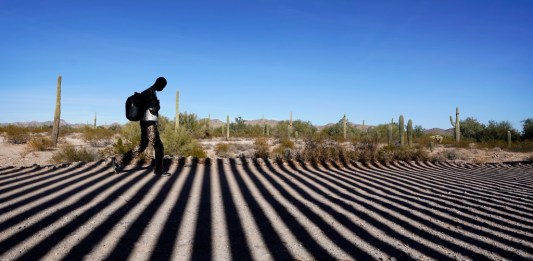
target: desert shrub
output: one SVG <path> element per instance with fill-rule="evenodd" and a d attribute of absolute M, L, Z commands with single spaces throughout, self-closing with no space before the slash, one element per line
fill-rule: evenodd
<path fill-rule="evenodd" d="M 522 121 L 523 125 L 522 135 L 522 139 L 527 140 L 533 140 L 533 118 L 529 118 Z"/>
<path fill-rule="evenodd" d="M 118 138 L 116 142 L 109 146 L 99 151 L 100 157 L 104 158 L 112 156 L 123 155 L 127 152 L 133 149 L 136 145 L 136 144 L 129 142 L 125 143 L 122 138 Z M 143 157 L 147 157 L 145 154 L 147 153 L 142 153 L 144 154 L 140 156 Z"/>
<path fill-rule="evenodd" d="M 353 151 L 350 151 L 341 144 L 331 139 L 325 137 L 321 135 L 314 135 L 316 136 L 305 139 L 304 144 L 304 149 L 300 152 L 296 152 L 295 158 L 300 161 L 305 161 L 310 162 L 316 164 L 316 163 L 332 161 L 343 160 L 354 158 L 355 153 L 354 155 Z"/>
<path fill-rule="evenodd" d="M 416 147 L 412 148 L 407 147 L 385 146 L 378 151 L 378 160 L 384 162 L 395 160 L 402 161 L 424 161 L 429 159 L 429 155 L 428 155 L 427 151 L 420 147 Z"/>
<path fill-rule="evenodd" d="M 470 139 L 472 139 L 478 142 L 482 140 L 481 139 L 485 126 L 476 119 L 472 117 L 467 117 L 467 118 L 463 120 L 460 122 L 461 138 Z"/>
<path fill-rule="evenodd" d="M 292 159 L 292 156 L 294 152 L 291 150 L 293 150 L 295 146 L 293 141 L 289 140 L 288 137 L 284 137 L 279 140 L 279 144 L 273 149 L 272 154 L 275 157 L 279 157 L 284 158 L 288 160 Z"/>
<path fill-rule="evenodd" d="M 54 163 L 69 163 L 76 162 L 80 161 L 87 162 L 93 161 L 97 159 L 97 155 L 86 150 L 85 148 L 77 149 L 72 145 L 65 145 L 53 154 L 51 161 Z"/>
<path fill-rule="evenodd" d="M 40 136 L 36 136 L 32 138 L 31 138 L 29 142 L 27 144 L 27 150 L 30 151 L 44 151 L 49 150 L 53 148 L 53 144 L 51 138 L 49 137 Z"/>
<path fill-rule="evenodd" d="M 488 142 L 492 142 L 496 140 L 505 141 L 507 140 L 507 132 L 510 131 L 514 141 L 517 137 L 520 137 L 519 133 L 514 129 L 513 129 L 511 124 L 507 121 L 495 122 L 497 121 L 489 121 L 488 125 L 486 127 L 483 132 L 481 137 L 481 141 Z"/>
<path fill-rule="evenodd" d="M 160 133 L 162 142 L 163 142 L 166 154 L 181 156 L 185 157 L 190 156 L 202 158 L 202 154 L 199 152 L 204 150 L 203 149 L 200 143 L 195 139 L 190 131 L 185 128 L 180 128 L 176 131 L 171 128 L 166 128 Z"/>
<path fill-rule="evenodd" d="M 31 137 L 30 133 L 28 129 L 24 127 L 13 125 L 9 125 L 4 128 L 4 130 L 6 137 L 7 142 L 13 144 L 23 144 L 27 143 L 30 139 Z"/>
<path fill-rule="evenodd" d="M 105 146 L 111 143 L 112 139 L 115 134 L 116 133 L 112 130 L 101 127 L 94 128 L 90 127 L 84 127 L 82 132 L 82 136 L 85 141 L 91 145 L 96 147 L 97 146 Z"/>
<path fill-rule="evenodd" d="M 513 142 L 510 150 L 514 152 L 532 152 L 533 150 L 533 140 L 523 140 L 525 141 L 517 142 Z"/>
<path fill-rule="evenodd" d="M 202 158 L 202 159 L 207 157 L 207 154 L 200 143 L 194 143 L 190 151 L 189 156 L 191 156 L 195 158 Z"/>
<path fill-rule="evenodd" d="M 309 121 L 295 120 L 293 124 L 291 136 L 294 137 L 295 132 L 298 132 L 299 138 L 305 139 L 310 137 L 317 133 L 317 129 Z M 290 123 L 289 121 L 279 121 L 275 126 L 271 128 L 271 135 L 279 139 L 284 138 L 288 138 L 289 131 L 288 127 Z"/>
<path fill-rule="evenodd" d="M 254 142 L 255 155 L 253 156 L 256 158 L 268 158 L 270 154 L 269 146 L 268 141 L 266 138 L 260 137 L 261 138 L 256 138 Z"/>
<path fill-rule="evenodd" d="M 123 138 L 123 143 L 126 144 L 131 144 L 131 147 L 134 147 L 140 143 L 140 137 L 141 133 L 140 126 L 139 122 L 128 122 L 128 123 L 124 125 L 121 129 L 120 134 Z"/>
<path fill-rule="evenodd" d="M 216 144 L 214 149 L 217 156 L 225 158 L 230 158 L 234 156 L 236 151 L 236 150 L 233 144 L 229 143 L 222 142 Z"/>
<path fill-rule="evenodd" d="M 354 157 L 352 157 L 352 160 L 355 160 L 363 162 L 369 162 L 377 160 L 378 158 L 379 147 L 377 143 L 367 140 L 363 140 L 363 142 L 360 142 L 353 145 L 354 147 Z"/>

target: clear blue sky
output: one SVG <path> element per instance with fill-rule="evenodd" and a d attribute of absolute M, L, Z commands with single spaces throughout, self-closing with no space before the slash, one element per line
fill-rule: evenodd
<path fill-rule="evenodd" d="M 310 120 L 315 125 L 338 121 L 345 112 L 351 122 L 377 124 L 397 120 L 400 114 L 425 128 L 450 128 L 449 116 L 454 115 L 456 106 L 460 106 L 461 118 L 474 117 L 483 122 L 509 120 L 516 129 L 522 130 L 521 120 L 533 117 L 533 0 L 431 1 L 356 1 L 240 0 L 218 1 L 38 1 L 0 0 L 0 112 L 0 122 L 53 120 L 57 75 L 63 76 L 62 101 L 62 118 L 71 123 L 91 122 L 96 112 L 100 123 L 127 122 L 124 113 L 124 101 L 131 93 L 148 88 L 159 75 L 168 79 L 168 86 L 160 95 L 163 115 L 173 117 L 175 109 L 175 92 L 180 91 L 180 110 L 195 113 L 200 117 L 224 118 L 241 116 L 245 119 L 287 119 L 292 110 L 294 119 Z"/>

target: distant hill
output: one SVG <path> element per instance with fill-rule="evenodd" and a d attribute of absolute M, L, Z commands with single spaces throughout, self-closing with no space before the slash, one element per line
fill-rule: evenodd
<path fill-rule="evenodd" d="M 53 121 L 46 121 L 40 122 L 36 121 L 32 121 L 30 122 L 22 122 L 4 123 L 0 123 L 0 126 L 14 125 L 18 126 L 27 127 L 34 127 L 51 126 L 53 125 Z M 60 126 L 67 126 L 71 127 L 76 128 L 82 127 L 88 125 L 93 125 L 91 124 L 85 124 L 77 123 L 73 124 L 69 123 L 62 119 L 60 121 Z M 114 123 L 103 125 L 97 125 L 99 126 L 108 127 L 122 124 L 115 122 Z"/>

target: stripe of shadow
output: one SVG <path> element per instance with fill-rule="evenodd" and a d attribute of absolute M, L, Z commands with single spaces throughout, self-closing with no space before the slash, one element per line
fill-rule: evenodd
<path fill-rule="evenodd" d="M 505 191 L 501 191 L 501 188 L 505 188 L 510 190 L 514 189 L 521 188 L 521 185 L 505 181 L 505 176 L 501 172 L 496 170 L 488 171 L 485 169 L 471 170 L 464 168 L 455 169 L 453 170 L 440 168 L 440 170 L 434 169 L 425 169 L 425 171 L 428 175 L 438 179 L 439 184 L 454 190 L 468 190 L 470 195 L 477 199 L 483 199 L 487 200 L 487 197 L 496 196 L 499 200 L 513 204 L 517 202 L 516 193 L 510 193 Z M 419 165 L 408 165 L 405 163 L 397 164 L 397 168 L 409 172 L 413 172 L 413 168 Z M 487 194 L 487 190 L 492 190 L 497 191 L 498 194 Z M 445 170 L 452 175 L 443 175 L 441 171 Z M 509 200 L 506 196 L 511 197 Z"/>
<path fill-rule="evenodd" d="M 0 187 L 5 187 L 10 185 L 10 184 L 22 182 L 25 180 L 45 175 L 54 171 L 58 169 L 49 168 L 40 173 L 36 173 L 32 174 L 33 172 L 37 172 L 43 169 L 36 167 L 29 170 L 22 172 L 18 172 L 14 173 L 8 177 L 5 177 L 1 179 L 0 180 L 5 180 L 1 182 L 0 183 Z M 0 188 L 0 193 L 8 192 L 7 191 L 12 188 L 2 188 L 1 190 Z M 57 174 L 65 173 L 64 172 L 66 171 L 62 171 Z"/>
<path fill-rule="evenodd" d="M 86 163 L 80 163 L 73 166 L 61 168 L 48 168 L 42 172 L 34 174 L 26 173 L 27 174 L 32 174 L 27 176 L 19 177 L 25 174 L 16 174 L 13 179 L 6 181 L 0 184 L 0 186 L 5 187 L 2 189 L 0 189 L 0 193 L 6 192 L 12 189 L 24 186 L 55 177 L 62 175 L 66 176 L 69 173 L 66 171 L 72 171 L 72 169 L 83 167 L 88 168 Z M 99 165 L 102 162 L 98 161 L 99 162 L 93 162 L 91 166 L 92 167 Z M 5 188 L 13 183 L 17 183 L 16 186 Z M 24 180 L 35 178 L 34 180 L 30 180 L 26 181 Z M 58 173 L 52 173 L 56 171 Z M 40 170 L 39 168 L 35 170 Z M 45 176 L 50 175 L 51 176 Z"/>
<path fill-rule="evenodd" d="M 0 172 L 12 169 L 13 168 L 15 167 L 11 166 L 3 166 L 5 167 L 0 167 Z M 0 175 L 2 175 L 5 173 L 0 173 Z"/>
<path fill-rule="evenodd" d="M 364 260 L 369 260 L 373 258 L 367 253 L 362 251 L 329 226 L 322 218 L 313 212 L 304 204 L 295 198 L 269 175 L 256 160 L 257 169 L 268 181 L 270 183 L 279 190 L 280 194 L 295 206 L 314 224 L 321 228 L 325 235 L 329 237 L 332 241 L 348 253 L 352 255 L 361 257 Z M 292 233 L 296 237 L 315 259 L 320 260 L 334 260 L 335 258 L 325 249 L 319 244 L 314 239 L 305 228 L 296 219 L 291 213 L 286 210 L 284 206 L 269 193 L 262 187 L 262 192 L 274 208 L 279 211 L 278 213 Z M 274 175 L 282 178 L 282 174 L 273 168 L 269 160 L 265 160 L 265 164 L 270 172 Z M 258 182 L 255 178 L 253 182 Z"/>
<path fill-rule="evenodd" d="M 415 225 L 400 219 L 374 206 L 359 200 L 353 196 L 337 191 L 338 196 L 350 201 L 356 201 L 365 208 L 382 216 L 386 219 L 399 225 L 425 239 L 430 242 L 444 246 L 455 252 L 462 253 L 475 260 L 483 260 L 488 258 L 485 255 L 477 253 L 458 244 L 437 237 Z M 442 233 L 456 239 L 473 244 L 471 243 L 477 239 L 467 237 L 457 232 L 443 229 L 435 224 L 409 212 L 391 204 L 378 200 L 380 205 L 387 209 L 395 212 L 418 223 L 423 224 L 431 229 Z M 369 201 L 376 201 L 376 199 L 362 194 L 340 182 L 332 179 L 327 179 L 332 183 L 353 193 Z M 309 176 L 311 179 L 332 191 L 336 191 L 336 189 L 310 175 Z M 493 246 L 483 242 L 479 242 L 478 247 L 490 250 Z M 305 168 L 309 171 L 325 178 L 328 176 L 324 173 L 320 173 L 310 170 L 306 166 Z M 358 189 L 363 190 L 369 194 L 376 194 L 365 188 L 358 186 Z M 379 195 L 383 197 L 388 197 L 385 195 Z"/>
<path fill-rule="evenodd" d="M 86 184 L 81 185 L 72 188 L 68 191 L 56 196 L 56 197 L 49 200 L 44 203 L 20 213 L 1 223 L 0 224 L 0 233 L 9 228 L 41 211 L 49 208 L 66 200 L 70 197 L 78 193 L 81 189 L 89 187 L 93 185 L 110 177 L 111 176 L 106 175 L 102 175 L 102 176 Z M 81 177 L 76 180 L 81 181 L 85 178 Z M 2 210 L 14 209 L 14 208 L 9 207 Z M 83 170 L 79 170 L 78 172 L 83 172 Z M 0 252 L 3 251 L 0 247 Z M 80 173 L 75 173 L 76 175 Z M 18 235 L 22 233 L 17 233 Z"/>
<path fill-rule="evenodd" d="M 373 226 L 381 230 L 386 234 L 419 251 L 426 255 L 434 257 L 438 259 L 444 259 L 448 258 L 447 256 L 400 233 L 393 229 L 389 226 L 377 220 L 368 214 L 358 210 L 344 201 L 330 195 L 324 192 L 319 188 L 291 172 L 281 165 L 279 166 L 287 173 L 291 173 L 291 177 L 292 177 L 302 183 L 307 187 L 326 198 L 331 202 L 354 214 L 369 223 Z M 392 257 L 403 259 L 409 259 L 410 256 L 390 243 L 382 240 L 369 233 L 366 229 L 362 228 L 356 224 L 350 219 L 343 214 L 324 204 L 316 200 L 314 200 L 304 191 L 300 189 L 293 183 L 289 179 L 285 178 L 295 188 L 303 195 L 310 200 L 332 215 L 337 221 L 345 226 L 365 240 L 369 244 L 374 246 Z M 288 164 L 294 172 L 299 172 L 298 167 L 292 161 Z M 307 171 L 310 170 L 306 167 L 302 167 Z"/>
<path fill-rule="evenodd" d="M 161 206 L 168 196 L 169 193 L 183 169 L 185 158 L 180 158 L 177 169 L 173 173 L 168 181 L 164 185 L 157 195 L 130 226 L 128 231 L 119 239 L 117 240 L 117 244 L 112 252 L 104 259 L 109 260 L 128 260 L 132 259 L 130 250 L 134 249 L 135 245 L 143 234 L 157 211 Z M 70 257 L 68 256 L 63 259 L 66 260 L 73 260 L 74 256 Z M 79 254 L 78 256 L 83 256 L 89 252 Z M 74 250 L 70 251 L 74 253 Z"/>
<path fill-rule="evenodd" d="M 33 236 L 38 232 L 63 217 L 64 213 L 67 213 L 73 211 L 92 199 L 105 190 L 113 185 L 114 181 L 112 178 L 111 180 L 104 184 L 73 204 L 59 211 L 55 212 L 27 228 L 0 242 L 0 254 L 2 254 L 14 246 Z M 81 186 L 78 187 L 72 188 L 69 192 L 59 195 L 55 198 L 47 202 L 29 210 L 0 224 L 2 231 L 30 217 L 36 213 L 60 203 L 80 191 Z M 88 188 L 108 178 L 111 176 L 103 175 L 82 187 Z"/>
<path fill-rule="evenodd" d="M 511 225 L 502 224 L 500 220 L 494 219 L 489 215 L 493 214 L 488 213 L 481 215 L 478 213 L 472 212 L 469 208 L 451 205 L 442 199 L 438 200 L 434 197 L 423 195 L 416 195 L 406 188 L 402 187 L 406 185 L 397 182 L 387 181 L 393 185 L 389 185 L 378 180 L 373 181 L 373 182 L 383 186 L 377 186 L 364 180 L 360 181 L 371 187 L 385 191 L 390 195 L 396 195 L 408 202 L 414 202 L 431 209 L 435 209 L 478 226 L 488 228 L 510 236 L 522 239 L 526 241 L 531 241 L 533 238 L 526 235 L 503 229 L 496 226 L 490 225 L 470 217 L 461 216 L 443 207 L 447 205 L 452 208 L 459 210 L 467 215 L 476 216 L 481 216 L 486 220 L 490 220 L 503 226 L 512 227 L 521 231 L 529 231 L 523 227 Z M 448 218 L 435 215 L 432 211 L 425 209 L 421 209 L 417 207 L 416 209 L 421 212 L 436 219 L 444 221 L 454 226 L 463 228 L 463 229 L 479 235 L 494 239 L 493 233 L 477 229 L 461 224 L 461 223 Z M 522 245 L 517 245 L 517 243 L 509 240 L 501 236 L 498 241 L 522 249 L 528 249 L 528 251 L 533 251 L 533 248 Z M 423 199 L 437 204 L 432 205 L 428 202 L 421 201 L 417 199 L 405 198 L 405 195 L 410 195 L 414 197 Z M 395 189 L 404 194 L 399 194 L 386 188 L 386 187 L 395 186 Z M 335 170 L 330 170 L 348 179 L 353 179 L 348 175 L 339 173 Z M 374 171 L 370 170 L 366 173 L 374 173 Z M 479 210 L 486 212 L 480 206 Z M 383 171 L 394 172 L 389 170 L 385 170 Z M 351 181 L 349 183 L 355 186 Z M 390 199 L 392 200 L 397 202 L 397 200 Z M 378 171 L 374 174 L 377 175 Z"/>
<path fill-rule="evenodd" d="M 79 178 L 64 184 L 59 187 L 55 187 L 47 190 L 24 200 L 0 209 L 0 213 L 11 211 L 19 207 L 31 202 L 44 196 L 49 195 L 53 193 L 78 182 L 85 178 L 89 174 L 78 177 Z M 30 186 L 22 191 L 19 192 L 2 199 L 1 200 L 5 202 L 25 195 L 29 193 L 55 184 L 59 181 L 66 179 L 66 178 L 62 176 L 58 177 L 54 175 L 53 176 L 41 179 L 48 179 L 53 178 L 51 180 L 41 184 L 33 186 Z M 85 172 L 85 170 L 90 169 L 96 166 L 95 164 L 68 175 L 68 178 L 74 177 L 80 174 Z M 26 186 L 34 182 L 40 182 L 38 181 L 30 181 L 25 184 L 21 184 L 20 187 Z M 63 171 L 66 172 L 67 170 Z"/>
<path fill-rule="evenodd" d="M 213 235 L 211 234 L 212 230 L 211 195 L 211 163 L 210 158 L 206 159 L 199 205 L 198 218 L 196 225 L 195 234 L 193 238 L 193 247 L 191 260 L 212 260 L 212 243 Z"/>
<path fill-rule="evenodd" d="M 235 159 L 230 159 L 230 163 L 231 169 L 235 176 L 238 186 L 239 186 L 245 200 L 250 209 L 250 211 L 254 216 L 256 223 L 261 231 L 261 235 L 274 259 L 279 260 L 292 260 L 294 259 L 284 244 L 279 235 L 273 227 L 271 222 L 269 220 L 264 211 L 255 199 L 247 185 L 245 184 L 241 175 L 245 175 L 237 171 Z M 242 163 L 247 176 L 253 179 L 252 176 L 254 176 L 251 171 L 246 160 L 243 160 Z M 265 188 L 253 180 L 255 185 L 263 196 L 265 193 Z"/>
<path fill-rule="evenodd" d="M 197 167 L 197 162 L 195 158 L 182 189 L 175 204 L 172 209 L 160 234 L 155 247 L 149 259 L 147 260 L 174 260 L 173 255 L 175 243 L 176 242 L 181 223 L 184 215 L 184 211 L 191 193 L 194 177 Z"/>
<path fill-rule="evenodd" d="M 72 248 L 69 252 L 62 260 L 79 260 L 92 251 L 94 245 L 104 239 L 107 234 L 137 205 L 141 202 L 143 198 L 147 195 L 160 177 L 154 176 L 151 180 L 142 186 L 139 190 L 129 201 L 114 212 L 104 221 L 82 240 Z M 157 210 L 168 194 L 172 186 L 177 179 L 179 171 L 183 168 L 183 164 L 180 164 L 179 168 L 164 185 L 153 200 L 147 206 L 139 216 L 131 224 L 128 231 L 119 239 L 117 240 L 117 244 L 114 249 L 106 259 L 109 260 L 127 260 L 131 253 L 131 251 L 146 228 Z M 108 204 L 111 204 L 116 198 L 110 198 Z M 105 208 L 104 204 L 101 209 Z"/>
<path fill-rule="evenodd" d="M 233 194 L 230 188 L 227 178 L 227 173 L 225 172 L 222 159 L 217 159 L 217 165 L 219 174 L 222 197 L 227 226 L 231 252 L 231 256 L 233 260 L 252 260 L 251 252 L 247 243 L 243 227 L 234 202 L 231 195 Z"/>
<path fill-rule="evenodd" d="M 34 246 L 16 260 L 30 260 L 36 257 L 41 257 L 45 255 L 64 239 L 89 220 L 99 213 L 108 206 L 121 195 L 133 186 L 133 184 L 141 180 L 142 176 L 148 173 L 148 169 L 146 171 L 138 175 L 130 181 L 113 191 L 108 197 L 79 215 L 68 223 L 64 225 L 39 243 Z M 59 219 L 66 213 L 73 211 L 89 202 L 107 189 L 112 186 L 114 179 L 106 183 L 85 196 L 79 199 L 76 203 L 58 211 L 44 220 L 48 221 L 50 219 Z M 151 181 L 144 185 L 141 191 L 147 191 L 148 184 L 153 185 L 156 179 L 152 179 Z M 69 260 L 82 260 L 84 256 L 76 256 L 75 258 Z M 110 231 L 97 229 L 100 233 L 104 234 Z M 97 241 L 92 241 L 91 246 L 97 245 Z M 41 225 L 31 227 L 42 228 L 46 227 Z M 50 224 L 53 222 L 47 222 Z"/>
<path fill-rule="evenodd" d="M 41 168 L 37 166 L 36 167 L 32 167 L 14 168 L 6 173 L 2 173 L 0 177 L 0 180 L 4 180 L 12 178 L 18 176 L 30 173 L 35 170 L 37 170 Z"/>
<path fill-rule="evenodd" d="M 330 214 L 338 222 L 363 239 L 369 244 L 374 246 L 387 255 L 402 259 L 409 259 L 408 255 L 387 242 L 380 240 L 371 234 L 366 230 L 358 226 L 351 220 L 343 214 L 337 211 L 330 206 L 313 198 L 310 194 L 306 192 L 284 175 L 280 173 L 279 178 L 282 179 L 294 189 L 300 195 L 319 207 L 324 211 Z M 324 193 L 316 187 L 302 179 L 286 168 L 283 164 L 279 164 L 279 167 L 287 174 L 303 183 L 307 187 L 326 198 L 331 202 L 341 206 L 346 209 L 347 204 L 344 202 Z M 345 251 L 351 254 L 354 258 L 368 260 L 372 258 L 368 253 L 356 247 L 349 240 L 346 244 Z M 376 227 L 381 228 L 383 224 L 376 224 L 371 217 L 365 215 L 365 221 L 370 219 L 370 223 Z M 289 163 L 294 172 L 300 172 L 291 161 Z M 364 216 L 364 213 L 360 213 L 356 212 L 358 216 Z M 275 171 L 271 165 L 268 166 L 274 171 Z M 342 237 L 342 235 L 338 235 L 337 237 Z M 336 243 L 339 241 L 335 240 L 333 241 Z M 327 226 L 326 222 L 323 226 Z M 351 249 L 346 247 L 351 246 Z"/>
<path fill-rule="evenodd" d="M 521 219 L 512 216 L 508 213 L 512 211 L 515 215 L 527 218 L 523 213 L 509 210 L 503 207 L 495 206 L 490 207 L 505 213 L 499 213 L 489 212 L 482 207 L 485 203 L 478 201 L 477 197 L 473 196 L 473 193 L 469 193 L 467 197 L 462 197 L 462 199 L 454 199 L 436 194 L 430 194 L 426 192 L 420 192 L 424 195 L 413 195 L 411 191 L 402 188 L 407 184 L 413 186 L 422 188 L 423 185 L 416 182 L 414 174 L 409 173 L 398 170 L 389 170 L 391 169 L 383 171 L 392 172 L 402 176 L 403 182 L 395 181 L 387 181 L 390 183 L 394 184 L 396 189 L 402 191 L 403 193 L 426 199 L 434 202 L 438 200 L 438 206 L 426 205 L 432 208 L 439 208 L 443 211 L 455 217 L 455 213 L 451 213 L 448 209 L 443 208 L 445 205 L 465 213 L 469 213 L 474 216 L 479 216 L 485 219 L 504 226 L 518 230 L 530 232 L 533 231 L 533 229 L 528 229 L 515 224 L 523 224 L 525 226 L 532 226 L 533 224 Z M 364 164 L 367 168 L 366 172 L 376 175 L 380 175 L 383 173 L 376 171 L 372 165 Z M 483 213 L 477 213 L 473 212 L 467 207 L 460 207 L 464 206 L 464 202 L 469 202 L 479 207 L 472 206 L 469 208 L 475 208 Z M 510 221 L 503 224 L 501 220 L 493 217 L 495 214 Z M 482 227 L 490 226 L 475 220 L 471 222 L 478 224 Z M 442 187 L 430 186 L 442 190 L 448 190 L 449 185 Z M 484 201 L 493 202 L 493 200 L 485 197 Z M 504 231 L 501 228 L 493 227 L 494 229 Z M 381 180 L 375 182 L 382 184 Z M 462 216 L 458 216 L 458 218 L 465 219 Z M 512 233 L 514 232 L 507 231 L 504 233 Z M 449 204 L 454 202 L 456 206 Z M 524 210 L 526 214 L 528 210 Z M 514 224 L 510 222 L 517 222 Z M 349 175 L 347 178 L 351 178 Z M 501 205 L 503 203 L 497 203 Z"/>

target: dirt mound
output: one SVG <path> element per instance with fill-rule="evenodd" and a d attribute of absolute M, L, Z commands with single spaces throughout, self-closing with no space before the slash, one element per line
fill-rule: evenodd
<path fill-rule="evenodd" d="M 409 259 L 514 260 L 533 259 L 533 165 L 428 163 L 422 162 L 395 162 L 387 165 L 354 163 L 339 165 L 316 166 L 235 159 L 221 159 L 202 162 L 180 159 L 170 165 L 171 177 L 154 177 L 151 167 L 129 167 L 123 174 L 113 175 L 108 161 L 44 167 L 0 167 L 0 260 L 20 260 L 40 258 L 44 260 L 204 260 L 208 259 L 229 260 L 332 260 Z"/>

